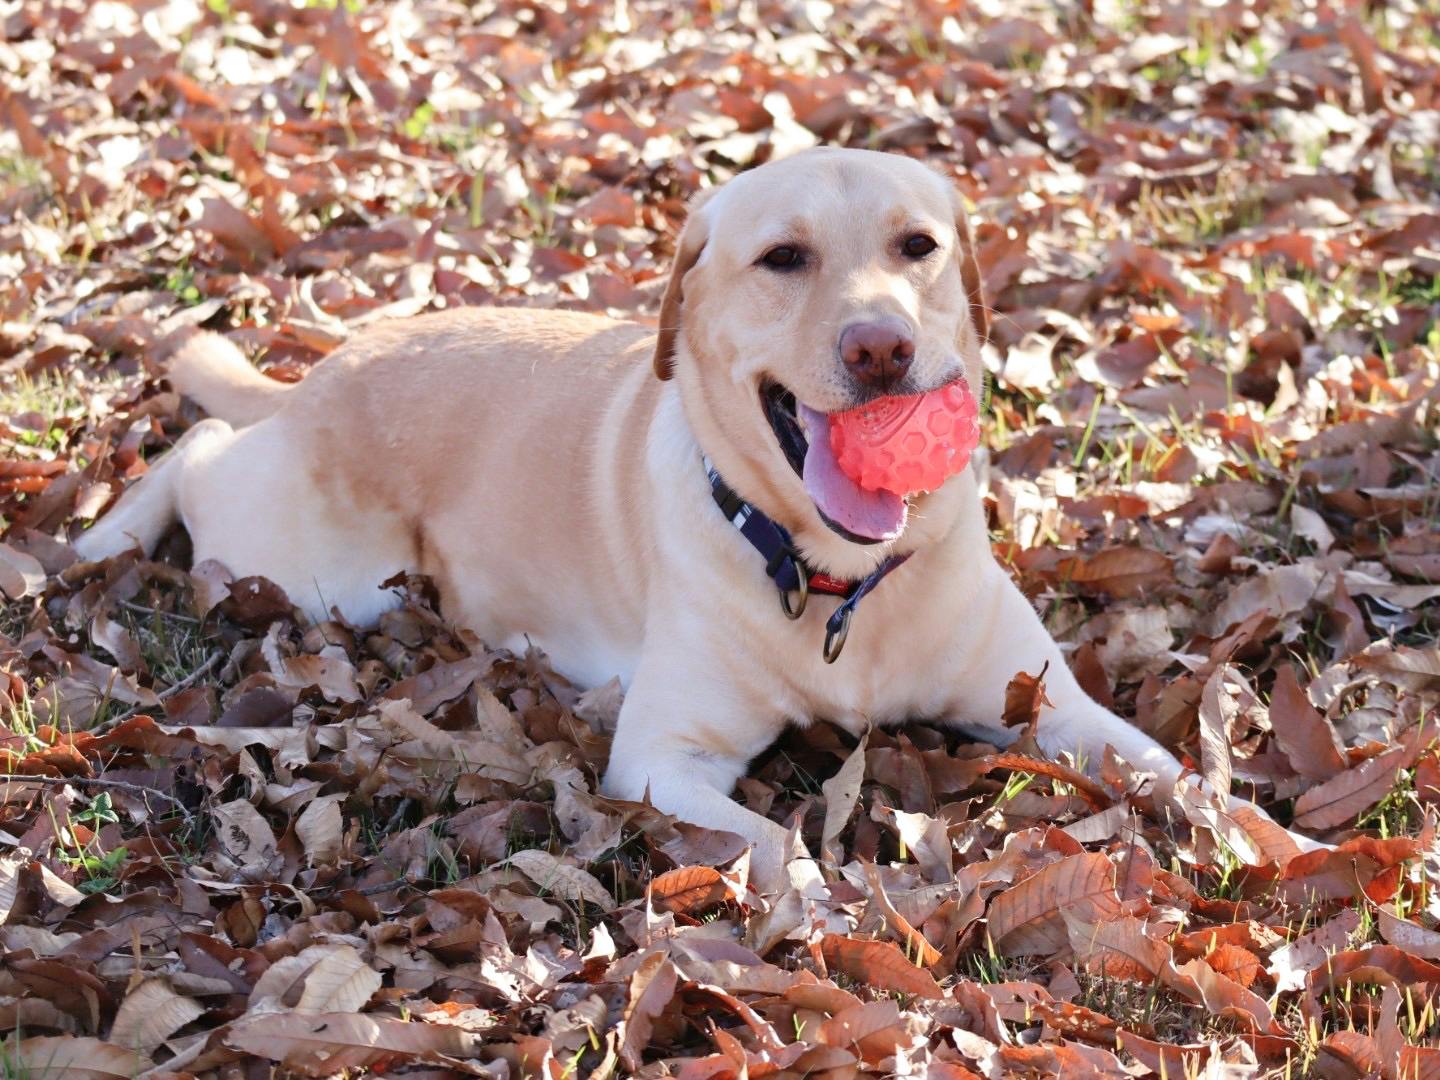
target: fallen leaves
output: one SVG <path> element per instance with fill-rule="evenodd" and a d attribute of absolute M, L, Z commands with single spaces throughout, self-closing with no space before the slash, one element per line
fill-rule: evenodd
<path fill-rule="evenodd" d="M 14 0 L 0 17 L 0 222 L 0 509 L 7 527 L 0 553 L 0 947 L 0 1073 L 89 1079 L 150 1074 L 641 1075 L 1277 1075 L 1312 1052 L 1315 1075 L 1431 1075 L 1438 1029 L 1422 1019 L 1440 951 L 1431 836 L 1440 772 L 1427 725 L 1438 699 L 1434 287 L 1435 49 L 1413 4 L 1346 11 L 1216 3 L 1200 32 L 1177 6 L 1006 5 L 742 7 L 332 4 L 277 9 L 248 0 L 130 5 Z M 740 840 L 596 794 L 623 688 L 573 688 L 537 654 L 508 655 L 443 622 L 422 579 L 384 582 L 402 604 L 373 627 L 302 625 L 282 589 L 210 563 L 186 571 L 182 537 L 155 558 L 79 564 L 65 543 L 197 418 L 153 373 L 176 342 L 199 327 L 226 334 L 275 377 L 295 381 L 361 325 L 438 308 L 497 301 L 651 315 L 685 202 L 708 185 L 779 152 L 834 141 L 920 156 L 955 178 L 973 216 L 993 330 L 987 447 L 976 463 L 997 549 L 1066 648 L 1086 690 L 1186 757 L 1218 792 L 1238 791 L 1336 847 L 1307 853 L 1276 823 L 1186 782 L 1176 800 L 1113 760 L 1066 765 L 922 724 L 851 743 L 820 723 L 761 757 L 739 794 L 817 853 L 779 893 L 756 887 Z M 1043 672 L 1017 680 L 999 711 L 1018 729 L 1047 714 Z"/>

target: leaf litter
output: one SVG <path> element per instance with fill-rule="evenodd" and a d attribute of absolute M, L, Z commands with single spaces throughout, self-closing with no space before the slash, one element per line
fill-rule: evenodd
<path fill-rule="evenodd" d="M 1436 200 L 1440 28 L 1426 6 L 1279 3 L 1121 4 L 598 6 L 146 0 L 137 4 L 13 1 L 0 6 L 0 514 L 0 695 L 0 1061 L 6 1074 L 52 1078 L 326 1076 L 1420 1076 L 1440 1070 L 1436 702 L 1440 695 L 1439 213 Z M 163 358 L 198 327 L 225 332 L 275 378 L 296 380 L 360 326 L 460 303 L 542 304 L 652 319 L 686 198 L 745 167 L 821 141 L 912 153 L 955 177 L 971 206 L 994 325 L 987 452 L 978 456 L 996 552 L 1044 613 L 1088 691 L 1182 754 L 1211 785 L 1242 792 L 1335 848 L 1307 854 L 1254 814 L 1225 812 L 1193 782 L 1162 793 L 1122 762 L 1042 762 L 1024 740 L 1005 754 L 922 724 L 853 742 L 824 724 L 785 735 L 737 793 L 819 853 L 775 893 L 755 887 L 743 843 L 597 794 L 621 690 L 570 687 L 540 656 L 497 653 L 439 616 L 427 581 L 396 579 L 404 604 L 374 627 L 305 624 L 273 583 L 189 563 L 183 536 L 168 537 L 155 558 L 78 564 L 65 542 L 198 418 L 158 377 Z M 1042 673 L 1017 671 L 1003 719 L 1025 730 L 1046 705 Z"/>

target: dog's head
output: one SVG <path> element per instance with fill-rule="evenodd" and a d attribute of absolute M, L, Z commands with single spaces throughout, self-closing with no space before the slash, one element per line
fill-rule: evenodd
<path fill-rule="evenodd" d="M 922 393 L 964 376 L 978 400 L 981 392 L 980 348 L 988 328 L 971 234 L 958 194 L 947 180 L 910 158 L 859 150 L 817 149 L 762 166 L 697 199 L 685 224 L 662 308 L 654 365 L 660 379 L 676 378 L 694 434 L 729 484 L 789 530 L 812 561 L 838 574 L 861 574 L 898 546 L 911 549 L 949 526 L 944 490 L 906 500 L 863 491 L 840 473 L 828 448 L 827 414 L 854 408 L 878 396 Z"/>

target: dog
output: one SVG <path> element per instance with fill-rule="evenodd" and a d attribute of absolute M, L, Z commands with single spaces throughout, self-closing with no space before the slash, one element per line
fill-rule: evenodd
<path fill-rule="evenodd" d="M 978 401 L 988 317 L 972 235 L 960 196 L 942 175 L 906 156 L 823 147 L 760 166 L 696 197 L 680 236 L 656 329 L 590 314 L 517 308 L 462 308 L 379 325 L 345 344 L 295 386 L 265 378 L 223 337 L 202 334 L 176 353 L 169 379 L 209 412 L 74 545 L 92 560 L 139 546 L 148 552 L 177 519 L 190 531 L 195 557 L 275 580 L 312 617 L 371 623 L 396 599 L 379 585 L 402 570 L 433 577 L 446 615 L 496 647 L 540 646 L 563 675 L 593 687 L 618 675 L 626 689 L 604 784 L 607 795 L 651 803 L 685 821 L 743 835 L 771 863 L 791 855 L 786 828 L 735 803 L 732 786 L 785 726 L 825 718 L 852 732 L 914 719 L 951 723 L 1003 746 L 1016 735 L 1000 724 L 1010 677 L 1045 670 L 1048 699 L 1035 731 L 1042 750 L 1095 766 L 1107 748 L 1171 784 L 1183 769 L 1162 746 L 1085 695 L 1028 601 L 992 556 L 976 478 L 969 468 L 930 493 L 906 497 L 864 491 L 840 473 L 826 437 L 826 416 L 889 395 L 919 394 L 964 378 Z"/>

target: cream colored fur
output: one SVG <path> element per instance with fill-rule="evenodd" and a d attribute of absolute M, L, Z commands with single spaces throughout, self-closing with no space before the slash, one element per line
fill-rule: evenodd
<path fill-rule="evenodd" d="M 949 183 L 910 159 L 859 151 L 821 149 L 747 172 L 692 208 L 665 305 L 660 343 L 645 326 L 582 314 L 514 308 L 456 310 L 378 326 L 345 345 L 293 388 L 260 377 L 224 339 L 203 335 L 177 355 L 171 379 L 216 417 L 199 424 L 75 546 L 88 558 L 151 545 L 174 519 L 190 530 L 196 557 L 275 580 L 316 619 L 336 608 L 355 623 L 372 622 L 393 600 L 379 584 L 402 569 L 434 576 L 446 615 L 498 646 L 540 645 L 564 674 L 591 686 L 619 675 L 628 688 L 604 786 L 617 797 L 642 798 L 691 822 L 740 833 L 760 845 L 761 861 L 778 862 L 786 831 L 729 798 L 734 782 L 786 724 L 826 718 L 852 731 L 918 718 L 955 722 L 1005 744 L 1014 734 L 998 727 L 1008 679 L 1049 665 L 1040 744 L 1097 764 L 1108 744 L 1131 762 L 1173 781 L 1181 768 L 1164 748 L 1084 695 L 1034 611 L 992 557 L 974 477 L 969 471 L 914 503 L 906 532 L 893 544 L 858 546 L 828 530 L 780 451 L 759 406 L 760 379 L 777 378 L 812 407 L 833 412 L 854 394 L 834 343 L 849 321 L 893 314 L 916 327 L 916 377 L 932 386 L 963 374 L 979 390 L 983 310 L 968 229 Z M 759 556 L 715 508 L 701 463 L 703 450 L 739 493 L 789 528 L 813 565 L 838 576 L 860 577 L 894 550 L 915 553 L 860 605 L 843 657 L 829 666 L 820 657 L 825 620 L 838 601 L 815 596 L 800 621 L 786 619 Z M 805 244 L 815 258 L 807 272 L 780 276 L 756 261 L 780 242 Z M 899 238 L 918 229 L 934 235 L 942 249 L 918 263 L 897 257 Z"/>

